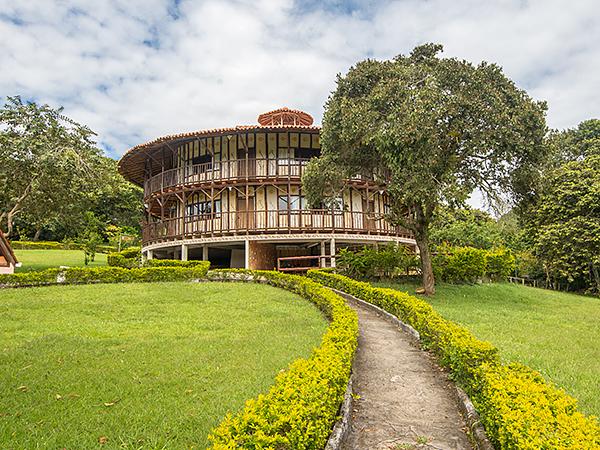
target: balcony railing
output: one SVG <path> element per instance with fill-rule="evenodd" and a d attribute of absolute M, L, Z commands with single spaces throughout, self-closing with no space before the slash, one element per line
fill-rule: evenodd
<path fill-rule="evenodd" d="M 246 212 L 225 212 L 164 219 L 162 221 L 146 223 L 143 228 L 143 240 L 145 244 L 169 240 L 184 239 L 229 235 L 262 234 L 295 233 L 334 233 L 383 235 L 412 238 L 411 233 L 403 228 L 392 226 L 382 218 L 377 217 L 370 213 L 358 212 L 348 212 L 325 210 L 295 210 L 287 211 L 257 210 Z"/>
<path fill-rule="evenodd" d="M 156 175 L 147 180 L 144 185 L 146 196 L 177 186 L 200 184 L 210 182 L 217 182 L 256 179 L 281 178 L 300 178 L 309 159 L 292 158 L 288 159 L 251 159 L 230 160 L 219 162 L 210 162 L 167 170 Z"/>

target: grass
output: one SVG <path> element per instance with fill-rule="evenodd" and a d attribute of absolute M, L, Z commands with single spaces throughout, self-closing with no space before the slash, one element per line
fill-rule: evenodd
<path fill-rule="evenodd" d="M 425 298 L 443 316 L 467 327 L 479 338 L 489 341 L 499 348 L 503 360 L 521 362 L 541 372 L 544 376 L 578 399 L 581 411 L 600 417 L 600 314 L 600 299 L 505 283 L 474 285 L 456 285 L 442 284 L 437 287 L 435 297 Z M 380 286 L 389 287 L 414 294 L 416 284 L 375 283 Z"/>
<path fill-rule="evenodd" d="M 0 440 L 3 448 L 97 448 L 102 444 L 102 448 L 206 448 L 206 435 L 227 412 L 241 409 L 245 400 L 269 389 L 276 374 L 297 357 L 307 357 L 319 342 L 328 324 L 318 310 L 296 295 L 270 286 L 227 283 L 155 283 L 151 284 L 65 286 L 0 290 Z"/>
<path fill-rule="evenodd" d="M 37 249 L 33 250 L 14 250 L 18 261 L 22 263 L 22 267 L 16 268 L 16 272 L 23 272 L 38 271 L 50 268 L 56 268 L 62 266 L 84 266 L 84 252 L 81 250 L 42 250 Z M 103 266 L 107 264 L 107 255 L 102 253 L 95 254 L 95 261 L 88 264 L 91 267 Z"/>

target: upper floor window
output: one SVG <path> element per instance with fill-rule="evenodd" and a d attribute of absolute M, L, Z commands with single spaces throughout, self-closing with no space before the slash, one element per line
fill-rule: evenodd
<path fill-rule="evenodd" d="M 186 216 L 207 215 L 213 213 L 212 209 L 214 205 L 214 213 L 219 214 L 221 211 L 221 200 L 217 199 L 212 202 L 206 201 L 197 202 L 190 204 L 186 205 Z"/>
<path fill-rule="evenodd" d="M 280 211 L 288 211 L 286 210 L 295 211 L 307 208 L 306 207 L 306 201 L 304 196 L 294 195 L 289 195 L 289 201 L 287 195 L 282 195 L 278 197 L 278 206 Z"/>
<path fill-rule="evenodd" d="M 194 173 L 204 172 L 213 169 L 218 170 L 219 166 L 218 165 L 221 159 L 221 153 L 217 151 L 214 155 L 210 154 L 201 155 L 193 157 L 189 160 L 188 160 L 191 165 L 194 166 Z"/>
<path fill-rule="evenodd" d="M 295 158 L 298 159 L 311 159 L 311 158 L 319 156 L 320 152 L 320 150 L 318 149 L 304 148 L 299 148 L 295 150 Z"/>

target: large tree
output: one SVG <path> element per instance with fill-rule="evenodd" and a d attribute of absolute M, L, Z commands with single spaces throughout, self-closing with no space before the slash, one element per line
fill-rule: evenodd
<path fill-rule="evenodd" d="M 479 189 L 492 202 L 499 200 L 503 193 L 514 192 L 527 196 L 529 183 L 544 155 L 543 138 L 546 132 L 545 103 L 534 101 L 503 74 L 500 67 L 485 62 L 475 66 L 468 62 L 450 58 L 440 58 L 441 45 L 427 44 L 415 48 L 411 54 L 384 61 L 368 60 L 357 63 L 345 76 L 337 76 L 337 87 L 326 104 L 321 138 L 322 156 L 310 164 L 303 180 L 309 203 L 318 204 L 325 197 L 334 197 L 341 188 L 343 178 L 363 174 L 387 185 L 391 203 L 388 220 L 412 230 L 420 251 L 424 289 L 428 295 L 435 292 L 429 241 L 429 229 L 436 209 L 441 205 L 454 207 L 462 205 L 474 189 Z"/>
<path fill-rule="evenodd" d="M 526 210 L 526 220 L 533 238 L 535 254 L 543 264 L 546 275 L 546 281 L 557 288 L 578 289 L 589 289 L 600 293 L 600 120 L 589 120 L 582 123 L 575 129 L 552 133 L 548 139 L 548 145 L 552 150 L 552 157 L 543 178 L 537 186 L 537 194 L 534 205 Z"/>
<path fill-rule="evenodd" d="M 31 102 L 23 102 L 20 97 L 9 97 L 0 111 L 0 226 L 6 224 L 8 234 L 12 233 L 14 218 L 26 211 L 30 221 L 39 229 L 58 216 L 67 217 L 80 207 L 88 189 L 96 182 L 94 168 L 101 153 L 96 147 L 93 140 L 94 134 L 89 128 L 69 119 L 62 115 L 62 109 L 54 109 L 45 104 L 41 106 Z"/>

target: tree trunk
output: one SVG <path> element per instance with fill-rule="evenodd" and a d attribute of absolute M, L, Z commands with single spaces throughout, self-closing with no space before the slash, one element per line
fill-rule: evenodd
<path fill-rule="evenodd" d="M 38 227 L 40 228 L 37 228 L 33 238 L 33 241 L 36 242 L 39 240 L 42 230 L 42 227 Z"/>
<path fill-rule="evenodd" d="M 420 252 L 420 256 L 422 276 L 422 283 L 425 291 L 425 295 L 431 295 L 435 294 L 435 282 L 432 263 L 432 257 L 429 245 L 428 232 L 427 228 L 422 228 L 415 233 L 415 239 Z"/>
<path fill-rule="evenodd" d="M 7 218 L 7 236 L 10 237 L 12 236 L 13 228 L 13 215 L 12 211 L 8 213 Z"/>

